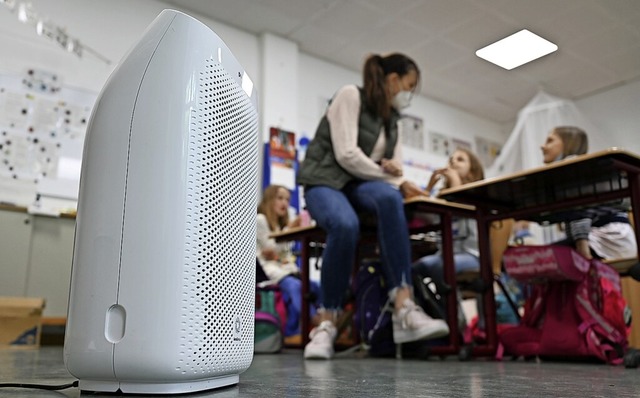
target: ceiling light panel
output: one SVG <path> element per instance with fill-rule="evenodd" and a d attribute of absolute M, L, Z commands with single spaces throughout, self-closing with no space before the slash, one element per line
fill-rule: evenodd
<path fill-rule="evenodd" d="M 510 70 L 556 51 L 559 46 L 525 29 L 476 51 L 477 56 L 497 65 L 505 69 Z"/>

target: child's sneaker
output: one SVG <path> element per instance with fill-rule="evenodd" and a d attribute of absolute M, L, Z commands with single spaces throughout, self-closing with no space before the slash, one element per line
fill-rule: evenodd
<path fill-rule="evenodd" d="M 445 336 L 449 334 L 449 329 L 447 323 L 440 319 L 433 319 L 426 314 L 421 307 L 417 306 L 412 300 L 406 298 L 401 309 L 394 311 L 392 316 L 393 328 L 393 335 L 394 343 L 399 344 L 414 341 L 432 339 Z"/>
<path fill-rule="evenodd" d="M 318 326 L 311 331 L 310 336 L 310 341 L 306 346 L 304 350 L 304 359 L 331 359 L 334 354 L 334 342 L 338 331 L 331 321 L 325 320 Z"/>

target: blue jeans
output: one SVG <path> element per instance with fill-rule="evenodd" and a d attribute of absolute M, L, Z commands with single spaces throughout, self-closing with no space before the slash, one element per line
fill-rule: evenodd
<path fill-rule="evenodd" d="M 326 186 L 314 186 L 306 189 L 305 197 L 308 210 L 317 223 L 327 233 L 326 246 L 323 254 L 321 273 L 321 287 L 323 295 L 323 307 L 330 310 L 342 308 L 354 263 L 360 230 L 358 212 L 374 214 L 377 219 L 378 240 L 384 277 L 390 290 L 411 284 L 410 242 L 402 195 L 399 190 L 387 183 L 380 181 L 359 181 L 350 183 L 340 191 Z"/>
<path fill-rule="evenodd" d="M 430 277 L 437 286 L 441 286 L 445 283 L 444 276 L 444 266 L 442 256 L 440 252 L 423 257 L 415 262 L 413 266 L 420 276 L 425 277 Z M 465 252 L 460 253 L 454 253 L 454 261 L 456 273 L 473 270 L 478 272 L 480 268 L 479 259 L 475 256 Z"/>
<path fill-rule="evenodd" d="M 434 254 L 423 257 L 413 264 L 413 270 L 419 275 L 421 279 L 428 277 L 435 283 L 436 289 L 440 290 L 441 295 L 440 308 L 441 313 L 446 317 L 447 297 L 442 290 L 445 283 L 444 274 L 444 264 L 441 251 Z M 459 273 L 472 270 L 479 271 L 480 266 L 478 257 L 465 252 L 454 253 L 454 262 L 455 272 Z M 482 299 L 482 294 L 477 294 L 477 305 L 479 325 L 484 328 L 484 321 Z"/>
<path fill-rule="evenodd" d="M 290 336 L 300 334 L 300 324 L 302 308 L 302 283 L 300 279 L 290 275 L 285 277 L 278 282 L 278 285 L 283 295 L 283 299 L 285 303 L 287 318 L 285 330 L 285 336 Z M 310 292 L 315 295 L 320 302 L 321 294 L 319 285 L 315 281 L 310 281 Z M 310 311 L 310 316 L 315 315 L 315 306 L 311 302 Z"/>

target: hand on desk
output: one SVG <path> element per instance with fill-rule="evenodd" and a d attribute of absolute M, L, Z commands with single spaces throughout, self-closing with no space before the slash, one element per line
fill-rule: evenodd
<path fill-rule="evenodd" d="M 410 181 L 404 181 L 400 186 L 400 190 L 403 195 L 405 199 L 407 199 L 418 196 L 424 196 L 428 197 L 430 194 L 426 191 L 421 189 L 414 183 Z"/>

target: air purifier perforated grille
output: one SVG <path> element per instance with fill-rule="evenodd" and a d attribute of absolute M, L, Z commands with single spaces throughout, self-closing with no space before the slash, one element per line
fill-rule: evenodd
<path fill-rule="evenodd" d="M 210 59 L 199 78 L 198 109 L 192 110 L 189 149 L 187 205 L 186 248 L 187 264 L 184 276 L 184 293 L 181 334 L 183 359 L 177 369 L 183 373 L 207 374 L 246 369 L 253 356 L 253 308 L 255 304 L 255 220 L 257 197 L 255 182 L 257 178 L 257 113 L 244 92 L 220 64 Z"/>

